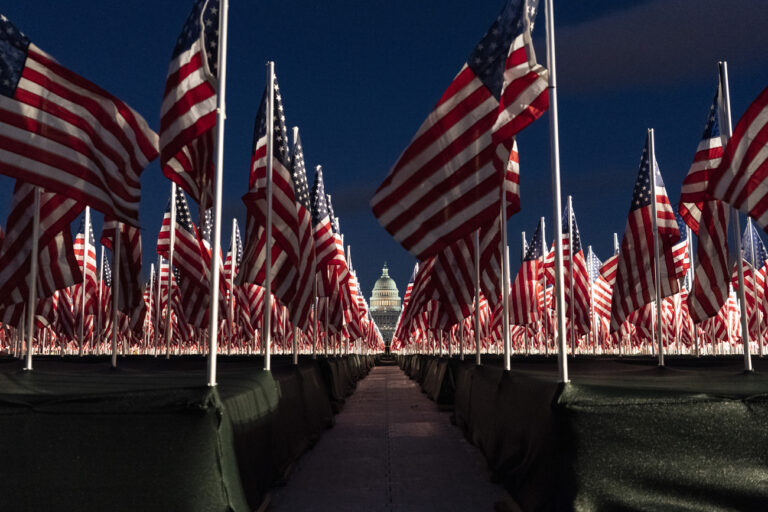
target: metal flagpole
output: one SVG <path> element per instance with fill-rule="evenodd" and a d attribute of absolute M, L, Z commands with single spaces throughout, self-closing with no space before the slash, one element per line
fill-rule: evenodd
<path fill-rule="evenodd" d="M 298 365 L 298 347 L 299 331 L 299 327 L 294 327 L 292 348 L 293 356 L 293 365 Z"/>
<path fill-rule="evenodd" d="M 502 326 L 504 363 L 504 367 L 507 371 L 511 369 L 511 350 L 510 337 L 509 314 L 509 288 L 508 284 L 509 278 L 508 252 L 507 241 L 506 202 L 506 197 L 504 188 L 502 185 L 501 198 L 501 208 L 499 220 L 501 232 L 500 251 L 502 259 L 502 274 L 501 278 L 502 298 Z"/>
<path fill-rule="evenodd" d="M 553 0 L 545 0 L 547 55 L 547 67 L 549 71 L 549 99 L 550 155 L 552 182 L 553 204 L 553 216 L 558 227 L 562 209 L 561 202 L 558 114 L 554 28 Z M 564 296 L 562 238 L 559 234 L 555 238 L 555 278 L 557 298 L 557 333 L 559 382 L 569 382 L 564 327 L 565 323 Z"/>
<path fill-rule="evenodd" d="M 618 347 L 618 355 L 621 356 L 622 354 L 623 337 L 621 334 L 621 326 L 619 326 L 618 337 L 617 335 Z M 617 234 L 615 231 L 613 234 L 613 240 L 614 256 L 619 254 L 619 244 Z"/>
<path fill-rule="evenodd" d="M 525 231 L 521 231 L 521 261 L 525 259 L 526 247 L 527 243 L 526 239 L 526 235 Z M 525 350 L 526 355 L 528 355 L 528 331 L 527 326 L 523 325 L 524 330 Z"/>
<path fill-rule="evenodd" d="M 459 324 L 459 342 L 460 356 L 460 360 L 463 361 L 464 359 L 464 319 L 462 319 Z"/>
<path fill-rule="evenodd" d="M 118 308 L 120 289 L 120 267 L 121 260 L 120 256 L 122 232 L 122 222 L 116 222 L 115 229 L 115 234 L 113 240 L 113 263 L 112 290 L 112 335 L 111 358 L 111 365 L 114 369 L 117 364 L 117 349 L 118 327 Z"/>
<path fill-rule="evenodd" d="M 541 285 L 543 292 L 543 309 L 542 309 L 544 328 L 544 341 L 545 355 L 549 356 L 549 344 L 548 340 L 549 334 L 547 303 L 546 278 L 543 271 L 541 273 Z M 545 217 L 540 217 L 541 235 L 541 250 L 542 266 L 547 253 L 545 241 Z M 538 303 L 538 293 L 537 295 L 537 305 Z"/>
<path fill-rule="evenodd" d="M 150 268 L 150 281 L 148 286 L 149 294 L 149 310 L 145 318 L 145 331 L 144 335 L 145 351 L 149 342 L 149 329 L 152 325 L 152 319 L 153 313 L 157 308 L 157 304 L 153 301 L 155 278 L 155 270 L 154 263 L 151 263 Z"/>
<path fill-rule="evenodd" d="M 326 358 L 328 355 L 329 333 L 329 315 L 330 301 L 330 297 L 326 297 L 325 320 L 324 329 L 323 350 L 323 354 Z"/>
<path fill-rule="evenodd" d="M 157 276 L 155 280 L 155 288 L 154 292 L 155 300 L 155 315 L 154 325 L 155 327 L 153 345 L 154 343 L 154 356 L 157 357 L 158 347 L 160 322 L 161 298 L 160 300 L 161 286 L 162 262 L 162 257 L 158 255 L 157 264 Z"/>
<path fill-rule="evenodd" d="M 237 256 L 235 231 L 236 233 L 236 219 L 232 218 L 231 249 L 230 274 L 229 284 L 230 296 L 229 306 L 230 308 L 229 315 L 229 321 L 231 322 L 230 331 L 230 342 L 228 342 L 228 354 L 231 343 L 231 338 L 233 337 L 235 328 L 235 304 L 234 281 L 235 260 Z"/>
<path fill-rule="evenodd" d="M 758 324 L 758 354 L 761 359 L 763 356 L 763 319 L 758 306 L 757 288 L 755 274 L 760 270 L 755 267 L 752 272 L 753 290 L 753 295 L 755 303 L 755 313 Z M 751 217 L 747 217 L 750 234 L 750 244 L 751 258 L 753 262 L 755 261 L 754 250 L 755 249 L 753 240 L 754 232 Z"/>
<path fill-rule="evenodd" d="M 175 244 L 176 218 L 176 202 L 177 186 L 175 182 L 171 182 L 171 189 L 170 218 L 170 225 L 167 284 L 166 301 L 166 314 L 165 345 L 166 359 L 170 359 L 170 343 L 172 332 L 172 315 L 173 275 L 173 268 Z"/>
<path fill-rule="evenodd" d="M 316 272 L 315 274 L 314 279 L 314 290 L 313 305 L 314 313 L 312 316 L 313 327 L 312 332 L 312 359 L 317 359 L 317 336 L 319 328 L 318 309 L 318 288 L 317 281 L 318 277 Z"/>
<path fill-rule="evenodd" d="M 654 264 L 655 270 L 654 274 L 656 309 L 656 327 L 655 332 L 657 345 L 658 359 L 658 366 L 664 366 L 664 352 L 662 336 L 662 321 L 661 292 L 660 288 L 661 276 L 657 214 L 657 210 L 655 197 L 656 181 L 656 166 L 654 129 L 648 129 L 649 153 L 648 157 L 649 161 L 649 170 L 651 185 L 651 189 L 654 196 L 651 201 L 652 209 L 652 224 L 654 244 Z"/>
<path fill-rule="evenodd" d="M 592 339 L 593 349 L 593 354 L 596 354 L 597 343 L 594 310 L 594 303 L 593 282 L 591 276 L 589 276 L 590 307 L 590 326 Z M 593 254 L 591 244 L 588 247 L 588 260 L 587 264 L 591 272 L 591 267 Z"/>
<path fill-rule="evenodd" d="M 104 289 L 103 281 L 105 254 L 105 249 L 102 245 L 99 272 L 98 285 L 97 287 L 98 291 L 97 314 L 97 340 L 95 349 L 96 355 L 100 355 L 102 325 L 103 293 L 103 287 Z"/>
<path fill-rule="evenodd" d="M 753 371 L 749 344 L 748 321 L 746 313 L 746 306 L 744 282 L 742 259 L 743 255 L 741 243 L 741 234 L 739 212 L 733 208 L 731 210 L 736 234 L 738 289 L 738 297 L 740 305 L 743 349 L 745 371 Z M 731 116 L 727 62 L 722 61 L 718 63 L 719 67 L 719 74 L 721 90 L 721 125 L 723 128 L 721 135 L 724 148 L 732 133 Z"/>
<path fill-rule="evenodd" d="M 475 333 L 476 365 L 481 365 L 481 352 L 480 329 L 480 259 L 479 230 L 474 232 L 475 280 Z"/>
<path fill-rule="evenodd" d="M 263 328 L 263 342 L 265 347 L 264 366 L 265 370 L 271 371 L 271 277 L 272 227 L 272 173 L 273 169 L 274 105 L 274 62 L 270 61 L 266 64 L 267 96 L 266 123 L 266 187 L 267 205 L 265 263 L 266 261 L 265 290 Z"/>
<path fill-rule="evenodd" d="M 692 246 L 692 233 L 690 227 L 686 227 L 686 234 L 688 242 L 689 267 L 688 271 L 688 281 L 690 286 L 689 293 L 691 292 L 694 278 L 694 272 L 695 264 Z M 699 347 L 698 330 L 695 324 L 693 324 L 693 330 L 695 349 L 694 349 L 696 357 L 699 357 Z M 689 327 L 692 323 L 689 319 Z"/>
<path fill-rule="evenodd" d="M 574 298 L 573 271 L 573 261 L 574 257 L 573 240 L 573 221 L 572 200 L 572 196 L 567 196 L 568 220 L 569 252 L 569 270 L 568 268 L 569 276 L 568 290 L 569 292 L 569 311 L 570 319 L 569 323 L 570 329 L 571 356 L 576 356 L 575 345 L 575 329 L 576 331 L 574 308 L 575 303 Z"/>
<path fill-rule="evenodd" d="M 89 241 L 90 213 L 90 207 L 86 205 L 85 209 L 84 230 L 83 253 L 83 260 L 82 269 L 83 281 L 80 295 L 81 303 L 79 332 L 78 355 L 83 357 L 84 333 L 85 309 L 86 277 L 87 269 L 87 258 Z"/>
<path fill-rule="evenodd" d="M 214 198 L 213 205 L 214 213 L 212 249 L 210 274 L 209 330 L 207 372 L 208 386 L 216 386 L 218 339 L 219 276 L 220 266 L 219 258 L 221 242 L 221 211 L 224 151 L 224 124 L 226 117 L 225 97 L 226 87 L 227 32 L 228 26 L 228 0 L 221 0 L 219 15 L 218 81 L 217 86 L 217 120 L 215 140 L 216 152 L 216 168 L 214 180 Z"/>
<path fill-rule="evenodd" d="M 40 228 L 40 211 L 41 191 L 39 187 L 34 187 L 34 202 L 32 242 L 32 248 L 30 262 L 30 274 L 28 303 L 26 308 L 27 322 L 26 334 L 27 338 L 27 345 L 26 362 L 23 370 L 32 371 L 33 340 L 34 336 L 34 322 L 37 300 L 36 296 L 38 276 L 39 242 Z"/>

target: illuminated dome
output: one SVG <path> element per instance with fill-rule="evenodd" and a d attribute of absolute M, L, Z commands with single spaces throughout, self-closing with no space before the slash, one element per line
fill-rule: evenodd
<path fill-rule="evenodd" d="M 373 288 L 372 295 L 370 301 L 370 311 L 395 311 L 399 312 L 401 307 L 401 301 L 395 281 L 389 276 L 387 264 L 385 263 L 383 268 L 381 277 L 376 282 Z"/>

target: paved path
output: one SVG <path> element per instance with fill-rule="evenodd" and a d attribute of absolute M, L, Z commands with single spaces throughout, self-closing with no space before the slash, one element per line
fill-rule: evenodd
<path fill-rule="evenodd" d="M 269 512 L 331 511 L 338 512 L 419 511 L 492 511 L 494 502 L 499 501 L 506 495 L 503 489 L 490 482 L 485 462 L 479 451 L 465 440 L 459 430 L 449 423 L 448 413 L 441 412 L 398 367 L 375 367 L 367 377 L 358 383 L 357 390 L 348 400 L 334 427 L 325 433 L 316 446 L 300 459 L 286 486 L 275 491 Z"/>

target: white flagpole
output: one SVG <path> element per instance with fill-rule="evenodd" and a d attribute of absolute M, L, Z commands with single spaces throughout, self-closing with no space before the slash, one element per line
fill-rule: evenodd
<path fill-rule="evenodd" d="M 172 306 L 173 286 L 173 267 L 175 244 L 176 216 L 176 202 L 177 186 L 175 182 L 171 182 L 171 189 L 170 216 L 170 225 L 167 284 L 166 299 L 166 309 L 165 350 L 166 359 L 170 359 L 170 343 L 172 332 L 172 321 L 173 310 Z"/>
<path fill-rule="evenodd" d="M 596 354 L 597 343 L 594 310 L 594 303 L 593 282 L 591 276 L 588 276 L 589 280 L 590 304 L 590 325 L 592 338 L 593 348 L 593 354 Z M 587 264 L 591 271 L 592 257 L 593 259 L 592 247 L 590 244 L 588 247 L 588 259 Z"/>
<path fill-rule="evenodd" d="M 313 308 L 312 323 L 313 321 L 312 330 L 312 359 L 317 359 L 317 338 L 319 328 L 318 307 L 318 283 L 317 285 L 318 276 L 315 272 L 314 281 L 314 287 Z"/>
<path fill-rule="evenodd" d="M 226 117 L 225 97 L 226 87 L 227 32 L 228 26 L 228 0 L 221 0 L 219 15 L 218 81 L 217 86 L 217 120 L 215 140 L 216 154 L 216 167 L 214 181 L 214 199 L 213 203 L 214 217 L 213 225 L 210 274 L 209 312 L 207 377 L 209 386 L 216 386 L 218 342 L 219 277 L 220 265 L 219 257 L 221 245 L 221 210 L 223 171 L 224 147 L 224 124 Z"/>
<path fill-rule="evenodd" d="M 266 272 L 265 281 L 264 315 L 262 324 L 263 328 L 262 341 L 264 345 L 264 367 L 266 371 L 271 371 L 271 267 L 272 237 L 272 174 L 273 168 L 274 106 L 274 62 L 270 61 L 266 63 L 267 97 L 266 122 L 266 185 L 267 207 L 265 238 L 266 236 L 265 259 Z"/>
<path fill-rule="evenodd" d="M 81 303 L 80 314 L 79 337 L 78 355 L 83 357 L 84 333 L 85 305 L 87 259 L 89 242 L 90 212 L 90 207 L 86 205 L 85 209 L 84 230 L 83 253 L 82 273 L 83 277 L 83 281 L 80 295 Z"/>
<path fill-rule="evenodd" d="M 230 340 L 228 341 L 227 350 L 228 354 L 230 353 L 231 341 L 234 335 L 236 322 L 235 319 L 235 304 L 234 281 L 235 260 L 237 256 L 235 231 L 236 233 L 236 219 L 232 218 L 232 229 L 230 245 L 231 253 L 229 287 L 230 297 L 229 305 L 230 311 L 229 310 L 230 332 Z"/>
<path fill-rule="evenodd" d="M 111 365 L 114 369 L 117 364 L 117 351 L 118 325 L 118 308 L 120 289 L 120 265 L 121 259 L 120 257 L 122 232 L 122 222 L 116 222 L 115 227 L 115 234 L 113 240 L 113 257 L 112 294 L 112 328 Z"/>
<path fill-rule="evenodd" d="M 152 319 L 153 311 L 157 308 L 157 304 L 154 304 L 154 310 L 153 307 L 153 301 L 155 278 L 155 270 L 154 263 L 151 263 L 150 268 L 150 280 L 148 288 L 149 292 L 149 310 L 145 318 L 145 330 L 144 334 L 145 352 L 146 354 L 146 346 L 149 342 L 149 328 L 152 324 Z"/>
<path fill-rule="evenodd" d="M 499 220 L 501 229 L 500 254 L 502 258 L 502 273 L 501 277 L 502 297 L 502 324 L 504 367 L 507 371 L 511 369 L 511 352 L 510 337 L 509 314 L 509 286 L 508 288 L 509 273 L 507 239 L 506 200 L 504 188 L 502 186 L 501 201 L 501 208 Z"/>
<path fill-rule="evenodd" d="M 546 279 L 543 272 L 541 272 L 542 277 L 541 281 L 541 285 L 543 292 L 543 305 L 542 312 L 544 327 L 544 343 L 545 355 L 548 356 L 549 344 L 548 345 L 549 330 L 547 304 Z M 541 237 L 541 250 L 542 266 L 547 253 L 545 241 L 545 217 L 540 217 Z M 538 293 L 536 299 L 538 309 Z"/>
<path fill-rule="evenodd" d="M 575 331 L 576 329 L 574 308 L 575 304 L 574 297 L 573 272 L 574 249 L 573 236 L 573 221 L 572 196 L 567 196 L 568 220 L 569 250 L 569 285 L 568 283 L 569 294 L 570 336 L 571 352 L 572 357 L 576 355 L 575 338 Z"/>
<path fill-rule="evenodd" d="M 104 268 L 105 254 L 105 249 L 102 245 L 99 272 L 98 285 L 97 287 L 98 291 L 97 314 L 97 332 L 95 338 L 96 339 L 95 344 L 96 346 L 92 348 L 92 354 L 95 348 L 96 355 L 100 355 L 102 325 L 103 293 L 104 284 L 103 283 Z"/>
<path fill-rule="evenodd" d="M 758 324 L 758 354 L 761 359 L 763 356 L 763 319 L 759 309 L 757 291 L 757 287 L 755 274 L 760 270 L 755 267 L 752 272 L 753 292 L 753 296 L 755 303 L 755 313 Z M 755 249 L 753 240 L 754 234 L 752 220 L 750 216 L 747 218 L 750 234 L 750 244 L 751 258 L 754 263 L 755 260 L 754 249 Z"/>
<path fill-rule="evenodd" d="M 157 356 L 158 348 L 158 336 L 160 325 L 160 307 L 161 301 L 160 297 L 161 285 L 162 261 L 162 257 L 158 255 L 157 264 L 157 275 L 155 281 L 155 289 L 153 293 L 155 297 L 155 318 L 154 323 L 155 327 L 153 345 L 154 343 L 154 348 L 153 352 L 155 357 Z"/>
<path fill-rule="evenodd" d="M 522 230 L 521 235 L 521 262 L 525 258 L 526 248 L 527 243 L 526 238 L 526 232 Z M 527 326 L 524 326 L 525 354 L 527 355 L 529 354 L 528 347 L 528 331 Z"/>
<path fill-rule="evenodd" d="M 749 372 L 753 371 L 749 344 L 748 321 L 746 313 L 746 305 L 742 259 L 743 261 L 743 256 L 741 241 L 741 234 L 739 213 L 736 209 L 732 208 L 732 216 L 736 233 L 737 264 L 738 286 L 738 298 L 740 303 L 743 349 L 745 371 Z M 722 102 L 721 106 L 722 112 L 722 129 L 723 148 L 732 135 L 732 129 L 731 116 L 727 62 L 723 61 L 718 63 Z"/>
<path fill-rule="evenodd" d="M 656 178 L 655 142 L 654 131 L 652 128 L 648 130 L 649 152 L 648 158 L 649 162 L 649 168 L 652 196 L 651 200 L 652 210 L 652 224 L 654 244 L 654 264 L 655 270 L 654 277 L 655 285 L 656 317 L 656 327 L 655 331 L 656 337 L 658 357 L 658 366 L 664 367 L 664 352 L 662 336 L 662 322 L 661 291 L 660 289 L 661 277 L 659 246 L 656 200 L 655 201 Z"/>
<path fill-rule="evenodd" d="M 37 185 L 34 189 L 34 202 L 32 242 L 32 249 L 30 263 L 30 280 L 28 302 L 26 310 L 27 318 L 27 326 L 26 330 L 27 344 L 26 362 L 24 368 L 27 372 L 32 370 L 33 339 L 34 337 L 34 322 L 37 300 L 36 296 L 38 276 L 39 242 L 40 228 L 40 213 L 41 191 Z"/>
<path fill-rule="evenodd" d="M 481 359 L 480 322 L 480 259 L 479 230 L 474 232 L 475 272 L 475 327 L 476 361 L 476 365 L 479 366 L 482 364 Z"/>
<path fill-rule="evenodd" d="M 556 226 L 560 225 L 560 215 L 562 210 L 561 201 L 558 114 L 556 74 L 556 68 L 554 28 L 553 0 L 546 0 L 545 6 L 547 51 L 547 67 L 549 71 L 549 101 L 550 149 L 553 199 L 553 214 Z M 555 278 L 557 298 L 557 327 L 559 382 L 569 382 L 564 328 L 565 324 L 564 297 L 562 238 L 558 232 L 555 238 Z"/>

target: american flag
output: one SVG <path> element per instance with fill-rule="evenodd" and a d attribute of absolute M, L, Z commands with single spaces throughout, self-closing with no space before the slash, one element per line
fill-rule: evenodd
<path fill-rule="evenodd" d="M 756 339 L 760 329 L 760 315 L 765 315 L 765 294 L 766 278 L 768 254 L 758 232 L 752 225 L 750 218 L 742 236 L 743 268 L 744 284 L 750 335 Z M 735 262 L 732 274 L 731 284 L 735 289 L 738 285 L 737 267 Z"/>
<path fill-rule="evenodd" d="M 706 125 L 689 173 L 683 183 L 679 211 L 685 221 L 698 236 L 693 292 L 688 295 L 687 303 L 692 319 L 697 323 L 716 315 L 727 301 L 730 278 L 728 262 L 728 233 L 729 209 L 723 202 L 710 198 L 707 191 L 708 181 L 720 164 L 723 153 L 718 115 L 719 109 L 721 88 L 718 87 L 708 114 Z"/>
<path fill-rule="evenodd" d="M 174 48 L 169 66 L 161 108 L 160 151 L 163 174 L 190 194 L 202 208 L 208 208 L 212 201 L 214 134 L 216 118 L 219 29 L 219 0 L 197 0 L 188 16 Z"/>
<path fill-rule="evenodd" d="M 535 12 L 525 0 L 509 0 L 486 34 L 474 50 L 377 191 L 371 202 L 374 214 L 385 229 L 421 261 L 498 216 L 501 185 L 515 134 L 539 117 L 548 108 L 547 73 L 536 61 L 530 41 L 530 31 Z"/>
<path fill-rule="evenodd" d="M 617 273 L 612 295 L 611 330 L 616 331 L 631 312 L 655 300 L 656 291 L 655 282 L 655 264 L 654 257 L 655 243 L 653 229 L 653 207 L 651 202 L 655 200 L 661 270 L 660 297 L 666 297 L 679 291 L 677 272 L 672 256 L 672 247 L 680 240 L 680 234 L 673 210 L 668 199 L 658 165 L 654 158 L 653 167 L 655 175 L 655 191 L 651 186 L 650 163 L 648 143 L 650 138 L 650 133 L 642 152 L 638 175 L 635 184 L 628 218 L 617 264 Z"/>
<path fill-rule="evenodd" d="M 84 218 L 74 242 L 74 251 L 80 268 L 84 270 L 84 284 L 79 284 L 74 286 L 73 291 L 76 319 L 77 325 L 85 324 L 89 315 L 93 315 L 96 311 L 97 287 L 97 269 L 95 239 L 93 233 L 92 224 L 88 221 L 87 226 Z M 85 233 L 88 233 L 87 253 L 85 250 Z M 82 315 L 86 315 L 86 318 L 81 318 Z"/>
<path fill-rule="evenodd" d="M 230 248 L 226 256 L 224 267 L 224 276 L 227 282 L 236 275 L 241 264 L 243 256 L 243 246 L 238 223 L 237 223 L 236 219 L 233 225 L 234 247 L 230 242 Z"/>
<path fill-rule="evenodd" d="M 601 272 L 604 266 L 595 253 L 591 252 L 588 259 L 587 266 L 592 288 L 592 303 L 595 314 L 605 319 L 610 319 L 611 313 L 612 287 L 604 277 Z M 614 272 L 614 280 L 615 278 L 615 270 Z"/>
<path fill-rule="evenodd" d="M 0 63 L 0 172 L 90 205 L 100 211 L 137 226 L 140 195 L 140 173 L 157 155 L 157 137 L 142 117 L 121 101 L 97 86 L 62 66 L 35 45 L 4 16 L 0 14 L 0 40 L 3 56 Z"/>
<path fill-rule="evenodd" d="M 322 168 L 317 165 L 314 183 L 310 194 L 313 228 L 315 240 L 316 264 L 318 270 L 330 264 L 346 265 L 344 249 L 334 235 L 332 217 L 325 191 Z"/>
<path fill-rule="evenodd" d="M 569 325 L 574 325 L 577 333 L 584 334 L 590 330 L 590 305 L 589 278 L 575 214 L 572 209 L 566 206 L 561 219 L 561 233 L 562 239 L 565 293 L 565 301 L 566 315 Z M 554 261 L 548 268 L 550 282 L 554 283 Z M 571 295 L 573 299 L 573 318 L 571 318 Z M 573 266 L 572 275 L 573 283 L 571 283 L 571 265 Z M 573 239 L 571 244 L 571 235 Z"/>
<path fill-rule="evenodd" d="M 696 151 L 692 164 L 682 185 L 680 201 L 678 211 L 687 225 L 691 228 L 694 233 L 698 234 L 701 217 L 701 211 L 704 202 L 710 199 L 707 189 L 710 176 L 719 165 L 723 154 L 723 149 L 718 117 L 720 96 L 720 88 L 718 87 L 708 114 L 703 134 Z"/>
<path fill-rule="evenodd" d="M 74 252 L 74 247 L 70 229 L 71 222 L 83 211 L 84 205 L 61 194 L 40 190 L 40 226 L 38 266 L 37 297 L 41 299 L 52 295 L 56 290 L 70 287 L 74 284 L 82 281 L 82 271 Z M 6 234 L 0 252 L 0 304 L 7 306 L 25 302 L 29 294 L 30 266 L 32 247 L 31 233 L 33 223 L 35 186 L 17 180 L 14 191 L 11 209 L 6 226 Z"/>
<path fill-rule="evenodd" d="M 451 324 L 458 322 L 471 314 L 475 293 L 475 247 L 473 234 L 469 234 L 444 248 L 436 256 L 431 283 L 434 288 L 430 298 L 439 301 L 448 316 Z M 497 224 L 499 219 L 495 219 Z"/>
<path fill-rule="evenodd" d="M 513 325 L 526 325 L 539 319 L 538 297 L 539 291 L 542 286 L 543 270 L 544 242 L 543 223 L 540 221 L 527 249 L 511 290 L 510 299 L 510 320 Z"/>
<path fill-rule="evenodd" d="M 142 260 L 140 229 L 124 223 L 119 223 L 115 218 L 105 217 L 102 233 L 101 243 L 113 252 L 113 258 L 120 258 L 119 281 L 118 310 L 126 314 L 130 321 L 131 328 L 139 329 L 143 322 L 144 315 L 142 285 L 140 280 Z M 114 254 L 118 225 L 120 230 L 120 254 Z"/>
<path fill-rule="evenodd" d="M 708 188 L 713 197 L 722 200 L 752 217 L 763 230 L 768 230 L 768 209 L 766 209 L 766 194 L 768 190 L 765 177 L 764 169 L 768 163 L 765 132 L 768 125 L 768 88 L 766 88 L 750 106 L 734 128 L 733 133 L 725 148 L 721 162 L 713 174 Z"/>
<path fill-rule="evenodd" d="M 291 323 L 302 329 L 307 328 L 314 295 L 315 271 L 315 240 L 313 231 L 312 212 L 302 144 L 296 128 L 296 137 L 291 158 L 291 175 L 295 202 L 294 207 L 297 217 L 296 236 L 298 240 L 298 273 L 294 298 L 289 305 Z"/>
<path fill-rule="evenodd" d="M 266 244 L 267 192 L 266 173 L 267 157 L 273 161 L 272 178 L 273 210 L 271 232 L 272 239 L 271 260 L 271 293 L 288 305 L 294 297 L 297 287 L 300 247 L 298 227 L 299 221 L 291 167 L 289 140 L 280 90 L 275 77 L 274 84 L 273 126 L 274 130 L 272 155 L 267 156 L 267 90 L 265 90 L 255 124 L 249 183 L 249 192 L 242 198 L 248 210 L 243 271 L 237 276 L 239 284 L 246 282 L 264 284 L 266 280 Z"/>

